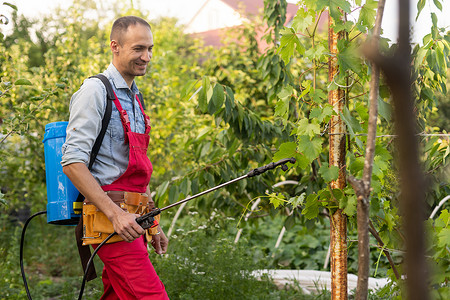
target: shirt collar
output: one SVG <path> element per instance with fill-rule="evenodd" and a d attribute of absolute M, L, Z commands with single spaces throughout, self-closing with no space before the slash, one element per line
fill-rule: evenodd
<path fill-rule="evenodd" d="M 105 72 L 106 73 L 107 73 L 112 80 L 114 85 L 117 89 L 130 89 L 120 73 L 113 64 L 114 63 L 110 63 L 110 64 Z M 135 94 L 139 92 L 135 82 L 134 79 L 131 87 L 131 91 Z"/>

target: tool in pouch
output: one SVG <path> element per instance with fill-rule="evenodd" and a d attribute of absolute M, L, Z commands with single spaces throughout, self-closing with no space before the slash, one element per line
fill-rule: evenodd
<path fill-rule="evenodd" d="M 86 199 L 83 204 L 83 231 L 82 240 L 83 246 L 93 244 L 99 244 L 110 234 L 114 232 L 114 229 L 112 224 L 103 212 L 102 212 L 94 205 L 90 203 L 89 199 Z M 125 211 L 129 213 L 143 215 L 151 211 L 149 204 L 149 198 L 147 194 L 143 193 L 124 192 L 116 191 L 105 192 L 113 202 Z M 159 215 L 155 221 L 155 225 L 146 229 L 146 239 L 150 240 L 152 235 L 157 234 L 157 228 L 153 228 L 158 225 Z M 117 234 L 107 242 L 109 243 L 113 243 L 123 240 Z"/>
<path fill-rule="evenodd" d="M 144 229 L 152 228 L 158 225 L 157 220 L 161 212 L 168 209 L 199 197 L 244 179 L 249 178 L 260 175 L 264 173 L 269 170 L 274 169 L 280 165 L 283 171 L 287 171 L 288 169 L 287 163 L 295 164 L 296 160 L 294 157 L 283 159 L 277 162 L 273 162 L 269 164 L 252 170 L 246 174 L 242 176 L 219 185 L 184 199 L 160 209 L 156 208 L 149 212 L 137 218 L 136 217 L 136 222 Z M 86 266 L 86 270 L 83 278 L 78 299 L 82 300 L 82 297 L 88 273 L 90 266 L 93 262 L 93 259 L 101 247 L 111 239 L 118 234 L 114 232 L 110 234 L 100 243 L 91 256 Z"/>

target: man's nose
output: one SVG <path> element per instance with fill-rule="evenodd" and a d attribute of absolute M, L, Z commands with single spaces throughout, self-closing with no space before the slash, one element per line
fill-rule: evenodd
<path fill-rule="evenodd" d="M 141 57 L 142 60 L 146 62 L 149 62 L 152 58 L 152 52 L 148 51 L 144 53 L 143 54 Z"/>

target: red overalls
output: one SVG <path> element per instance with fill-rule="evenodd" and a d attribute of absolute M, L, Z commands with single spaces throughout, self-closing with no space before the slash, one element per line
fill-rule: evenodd
<path fill-rule="evenodd" d="M 104 264 L 102 279 L 104 286 L 104 293 L 101 298 L 109 300 L 116 299 L 126 300 L 130 299 L 161 300 L 169 299 L 166 292 L 163 284 L 156 273 L 150 261 L 147 250 L 147 246 L 143 236 L 130 243 L 123 241 L 104 245 L 97 253 Z M 120 114 L 125 133 L 125 143 L 129 143 L 129 161 L 127 169 L 119 178 L 109 185 L 102 186 L 103 191 L 124 191 L 141 193 L 145 193 L 153 170 L 152 165 L 147 155 L 147 150 L 149 142 L 149 133 L 151 128 L 149 122 L 149 118 L 144 112 L 142 105 L 137 96 L 135 96 L 145 120 L 145 133 L 143 134 L 131 131 L 129 119 L 125 109 L 124 111 L 116 95 L 114 103 Z M 94 249 L 99 245 L 93 245 Z"/>

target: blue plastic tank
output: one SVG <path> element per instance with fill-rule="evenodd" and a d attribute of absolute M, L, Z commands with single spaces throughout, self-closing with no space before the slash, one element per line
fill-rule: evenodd
<path fill-rule="evenodd" d="M 60 163 L 62 159 L 62 147 L 66 138 L 66 130 L 68 122 L 58 122 L 50 123 L 45 126 L 45 133 L 43 141 L 44 145 L 47 194 L 47 222 L 52 224 L 63 225 L 74 225 L 78 224 L 81 214 L 74 212 L 74 203 L 78 196 L 79 192 L 63 172 L 62 167 Z"/>

